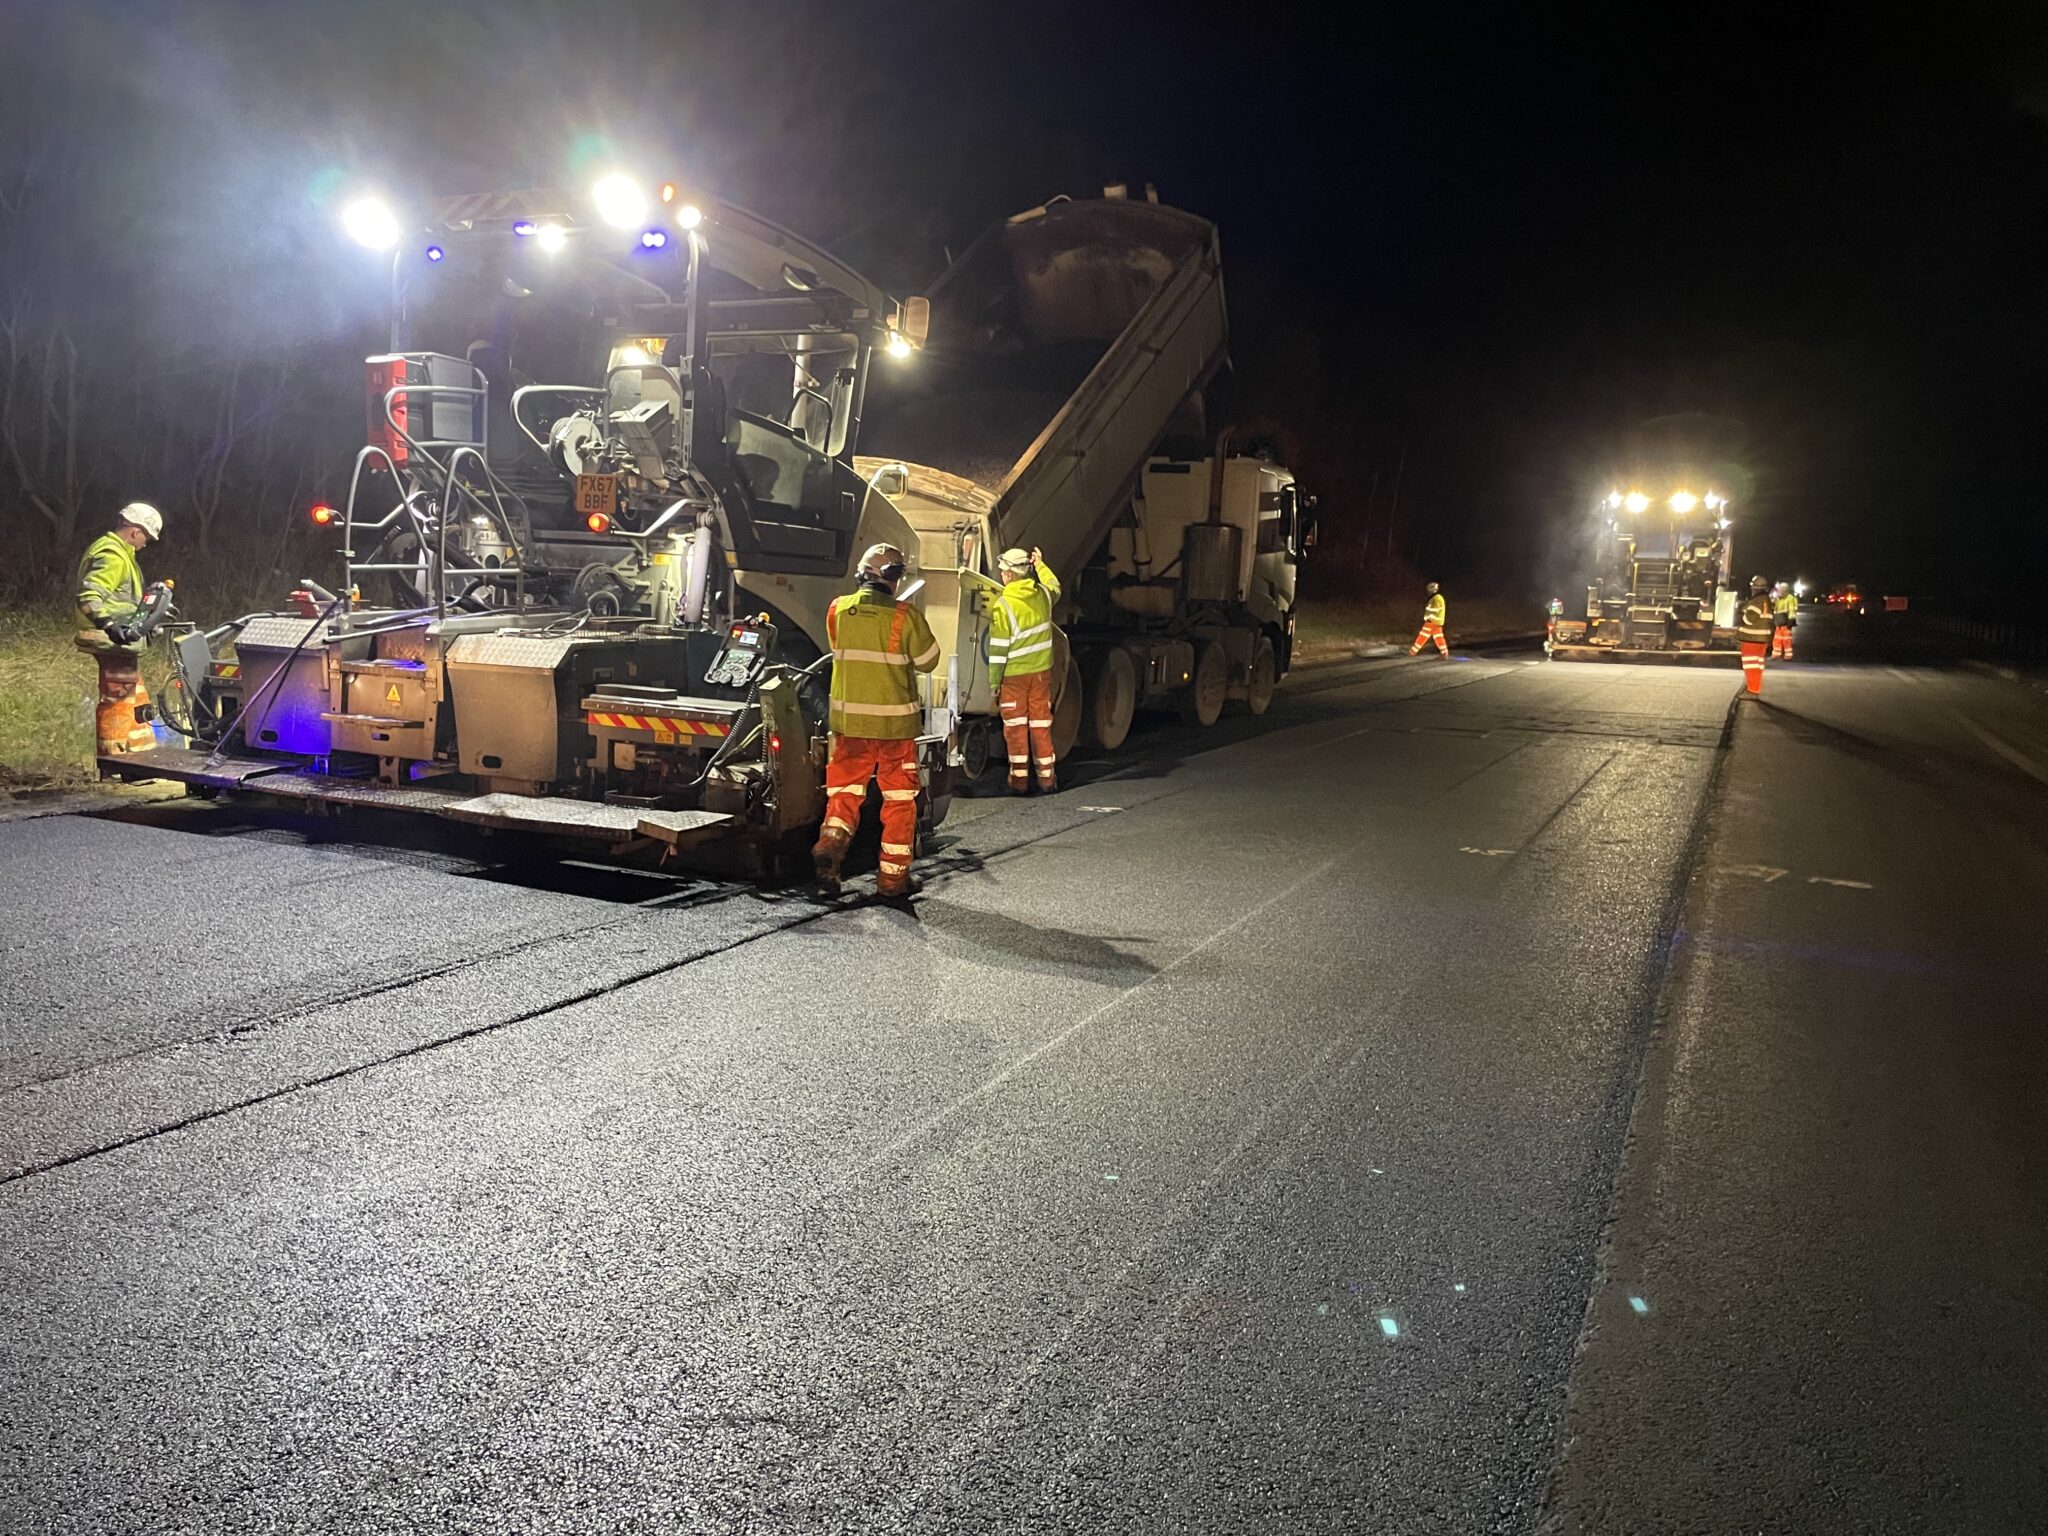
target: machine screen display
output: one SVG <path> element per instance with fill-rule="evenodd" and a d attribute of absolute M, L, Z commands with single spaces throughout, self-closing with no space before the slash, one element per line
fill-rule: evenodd
<path fill-rule="evenodd" d="M 750 648 L 758 648 L 761 638 L 759 631 L 736 625 L 729 632 L 729 644 Z"/>

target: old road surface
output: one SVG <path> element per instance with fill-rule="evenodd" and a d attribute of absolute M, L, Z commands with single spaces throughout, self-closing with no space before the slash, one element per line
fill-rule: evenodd
<path fill-rule="evenodd" d="M 1844 620 L 1810 624 L 1761 705 L 1734 707 L 1734 672 L 1544 663 L 1513 653 L 1303 671 L 1263 721 L 1149 731 L 1052 800 L 962 802 L 914 911 L 534 860 L 408 824 L 364 826 L 198 802 L 0 823 L 0 1530 L 11 1532 L 2018 1532 L 2048 1528 L 2043 1026 L 2048 1024 L 2048 702 L 2022 682 L 1898 659 Z"/>

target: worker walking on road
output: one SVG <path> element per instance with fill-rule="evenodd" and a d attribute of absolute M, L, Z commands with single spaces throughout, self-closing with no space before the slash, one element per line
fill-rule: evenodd
<path fill-rule="evenodd" d="M 1760 698 L 1767 653 L 1773 632 L 1773 618 L 1767 581 L 1762 575 L 1752 577 L 1749 595 L 1742 605 L 1738 619 L 1738 638 L 1746 689 L 1749 696 Z"/>
<path fill-rule="evenodd" d="M 1793 630 L 1796 624 L 1799 602 L 1798 594 L 1789 583 L 1780 582 L 1776 586 L 1772 603 L 1774 629 L 1771 655 L 1772 659 L 1793 660 Z"/>
<path fill-rule="evenodd" d="M 1009 793 L 1023 796 L 1030 791 L 1034 768 L 1041 793 L 1056 791 L 1056 755 L 1051 732 L 1053 710 L 1050 683 L 1054 646 L 1052 610 L 1062 588 L 1038 551 L 1011 548 L 999 556 L 998 569 L 1004 585 L 990 607 L 989 665 L 991 686 L 997 697 L 1008 760 Z"/>
<path fill-rule="evenodd" d="M 162 534 L 162 515 L 147 503 L 133 502 L 119 510 L 114 528 L 99 537 L 86 549 L 78 570 L 75 646 L 93 656 L 98 664 L 99 686 L 96 719 L 97 752 L 101 755 L 133 754 L 153 749 L 157 741 L 149 723 L 153 710 L 138 667 L 147 642 L 138 624 L 146 594 L 137 552 Z"/>
<path fill-rule="evenodd" d="M 829 715 L 830 749 L 826 775 L 827 810 L 812 857 L 821 892 L 837 895 L 843 858 L 856 828 L 870 778 L 878 783 L 882 797 L 878 892 L 885 897 L 908 897 L 919 888 L 909 873 L 915 843 L 920 779 L 915 745 L 923 721 L 916 677 L 937 667 L 941 649 L 922 612 L 894 596 L 908 565 L 902 550 L 880 543 L 865 552 L 859 566 L 860 590 L 833 601 L 826 619 L 833 660 Z"/>
<path fill-rule="evenodd" d="M 1554 654 L 1556 627 L 1564 612 L 1562 600 L 1553 597 L 1547 604 L 1545 638 L 1543 649 L 1545 656 L 1549 657 Z"/>
<path fill-rule="evenodd" d="M 1449 657 L 1449 652 L 1445 634 L 1446 604 L 1437 582 L 1429 582 L 1426 587 L 1427 600 L 1421 627 L 1410 650 L 1410 656 L 1419 654 L 1425 645 L 1433 641 L 1439 653 Z"/>

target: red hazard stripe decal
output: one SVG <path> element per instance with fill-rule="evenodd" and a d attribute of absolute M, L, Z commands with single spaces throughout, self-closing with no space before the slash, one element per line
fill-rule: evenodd
<path fill-rule="evenodd" d="M 619 729 L 631 729 L 685 736 L 726 737 L 730 732 L 730 724 L 706 720 L 672 716 L 646 716 L 606 712 L 590 711 L 586 716 L 588 724 Z"/>

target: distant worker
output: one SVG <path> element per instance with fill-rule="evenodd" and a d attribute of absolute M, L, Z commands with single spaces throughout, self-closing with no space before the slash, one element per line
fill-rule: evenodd
<path fill-rule="evenodd" d="M 154 713 L 139 671 L 139 659 L 146 649 L 147 637 L 141 625 L 147 593 L 137 555 L 144 545 L 162 535 L 162 518 L 157 508 L 135 501 L 121 508 L 114 528 L 97 538 L 85 551 L 78 571 L 75 645 L 98 661 L 99 687 L 96 720 L 97 751 L 101 755 L 134 754 L 154 749 L 157 740 L 149 723 Z"/>
<path fill-rule="evenodd" d="M 826 618 L 833 659 L 829 714 L 830 748 L 826 777 L 827 809 L 812 859 L 822 893 L 837 895 L 844 856 L 858 822 L 870 777 L 878 783 L 882 799 L 877 892 L 892 899 L 912 895 L 919 887 L 909 874 L 916 836 L 920 777 L 915 747 L 923 720 L 915 674 L 933 671 L 941 649 L 922 612 L 894 596 L 908 565 L 903 551 L 884 543 L 868 548 L 859 563 L 860 590 L 834 600 Z"/>
<path fill-rule="evenodd" d="M 998 702 L 1008 761 L 1008 791 L 1015 796 L 1029 793 L 1034 768 L 1041 793 L 1056 791 L 1056 757 L 1051 731 L 1053 712 L 1050 682 L 1054 645 L 1052 609 L 1062 589 L 1036 547 L 1028 552 L 1014 547 L 1000 555 L 997 567 L 1004 586 L 990 605 L 989 675 Z"/>
<path fill-rule="evenodd" d="M 1422 625 L 1409 652 L 1411 656 L 1420 653 L 1426 644 L 1433 641 L 1439 653 L 1449 657 L 1449 652 L 1445 634 L 1446 604 L 1438 583 L 1432 581 L 1426 585 L 1427 598 Z"/>
<path fill-rule="evenodd" d="M 1559 599 L 1553 597 L 1547 605 L 1545 639 L 1543 649 L 1546 657 L 1553 655 L 1554 651 L 1556 627 L 1564 612 L 1563 602 Z"/>
<path fill-rule="evenodd" d="M 1768 585 L 1764 577 L 1758 574 L 1751 579 L 1749 595 L 1742 605 L 1738 618 L 1738 640 L 1748 696 L 1761 697 L 1767 653 L 1773 632 L 1773 617 Z"/>
<path fill-rule="evenodd" d="M 1776 586 L 1772 604 L 1774 626 L 1771 659 L 1793 660 L 1793 630 L 1796 625 L 1799 605 L 1799 598 L 1795 589 L 1788 583 L 1780 582 Z"/>

